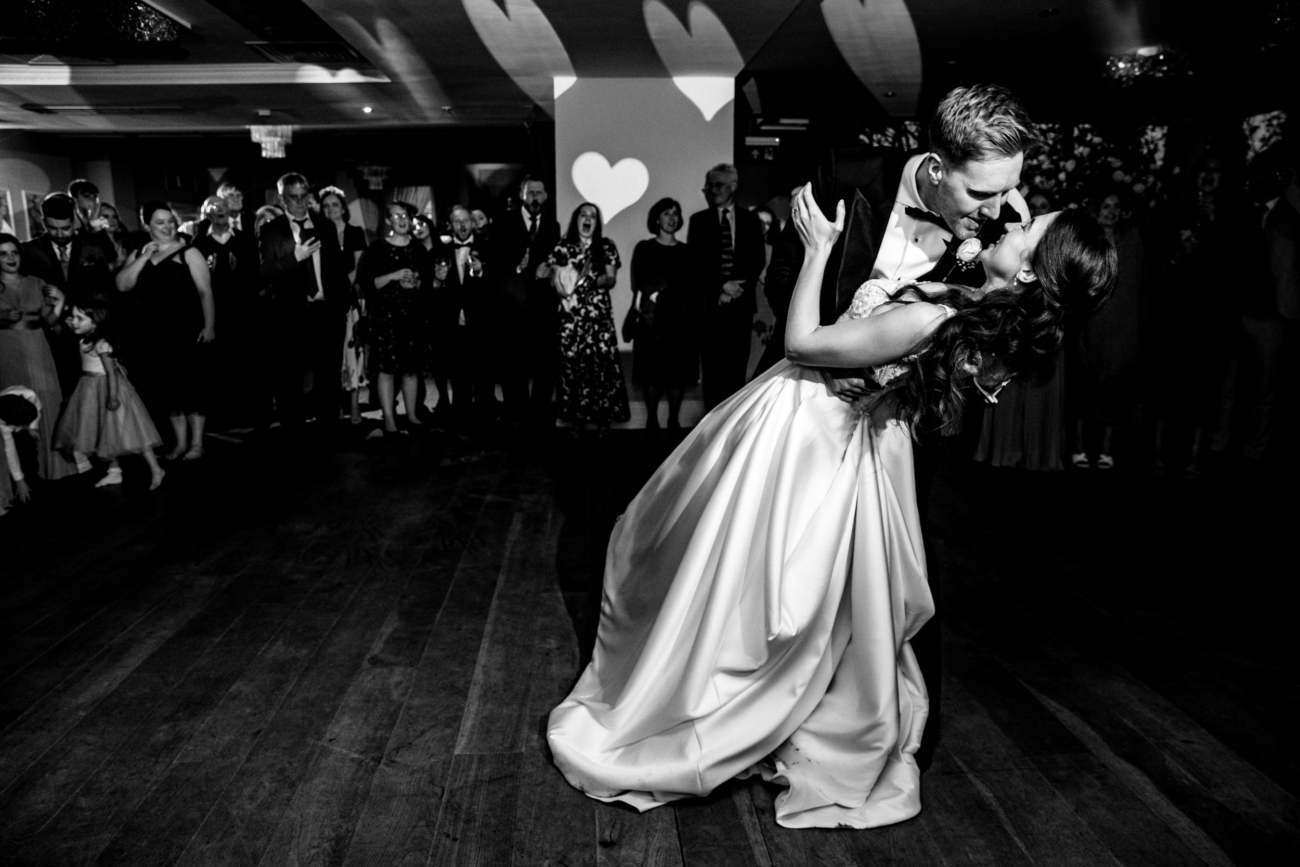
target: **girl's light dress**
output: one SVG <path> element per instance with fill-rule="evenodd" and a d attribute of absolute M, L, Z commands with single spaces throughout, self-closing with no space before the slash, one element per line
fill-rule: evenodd
<path fill-rule="evenodd" d="M 137 454 L 161 444 L 161 438 L 147 411 L 127 377 L 124 368 L 113 358 L 111 346 L 104 339 L 91 343 L 81 342 L 82 375 L 59 422 L 55 443 L 60 449 L 110 459 L 129 454 Z M 121 405 L 115 410 L 107 410 L 108 384 L 106 365 L 113 365 L 116 375 L 116 397 Z"/>

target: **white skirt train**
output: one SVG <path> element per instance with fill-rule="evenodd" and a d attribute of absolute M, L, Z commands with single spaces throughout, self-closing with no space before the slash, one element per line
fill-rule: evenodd
<path fill-rule="evenodd" d="M 914 759 L 929 708 L 925 686 L 908 641 L 933 613 L 915 499 L 911 439 L 886 402 L 864 412 L 832 396 L 818 374 L 783 361 L 710 413 L 648 481 L 615 526 L 607 551 L 600 626 L 592 661 L 569 696 L 550 715 L 548 738 L 557 765 L 570 783 L 596 799 L 622 801 L 644 810 L 681 798 L 704 795 L 731 778 L 757 773 L 788 787 L 777 800 L 777 822 L 787 827 L 871 827 L 906 820 L 920 811 L 919 772 Z"/>

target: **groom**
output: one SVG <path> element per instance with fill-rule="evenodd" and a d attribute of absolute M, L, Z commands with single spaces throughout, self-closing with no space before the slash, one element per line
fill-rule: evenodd
<path fill-rule="evenodd" d="M 995 84 L 955 88 L 939 103 L 929 125 L 929 152 L 908 156 L 896 151 L 859 147 L 829 151 L 814 175 L 813 190 L 823 213 L 832 215 L 840 199 L 847 205 L 847 221 L 827 264 L 821 295 L 822 323 L 831 323 L 847 309 L 857 288 L 870 277 L 980 285 L 986 278 L 978 262 L 961 263 L 956 252 L 963 241 L 976 237 L 984 247 L 1003 236 L 1007 224 L 1028 221 L 1029 210 L 1018 190 L 1025 151 L 1037 138 L 1027 114 L 1008 90 Z M 936 614 L 911 641 L 930 694 L 930 717 L 917 759 L 923 770 L 929 766 L 938 732 L 940 697 L 939 586 L 926 532 L 927 561 Z M 774 310 L 787 309 L 804 253 L 791 220 L 774 249 L 767 277 L 767 297 Z M 921 432 L 914 453 L 917 499 L 923 527 L 927 521 L 929 494 L 942 444 L 937 436 Z M 860 379 L 834 379 L 827 373 L 828 384 L 836 394 L 849 402 L 862 394 Z"/>

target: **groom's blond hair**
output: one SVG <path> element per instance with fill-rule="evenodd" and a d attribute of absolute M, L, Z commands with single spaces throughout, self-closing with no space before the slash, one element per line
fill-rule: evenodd
<path fill-rule="evenodd" d="M 951 162 L 959 165 L 974 160 L 998 159 L 1022 153 L 1039 140 L 1026 111 L 1009 90 L 1002 86 L 988 84 L 955 88 L 947 94 L 937 107 L 929 125 L 929 148 Z"/>

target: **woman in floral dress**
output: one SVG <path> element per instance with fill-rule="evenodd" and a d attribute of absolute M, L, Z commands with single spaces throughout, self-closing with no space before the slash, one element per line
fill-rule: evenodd
<path fill-rule="evenodd" d="M 559 346 L 561 357 L 558 410 L 560 418 L 577 427 L 605 429 L 613 422 L 627 421 L 630 417 L 628 397 L 618 355 L 618 348 L 610 296 L 621 262 L 615 244 L 603 236 L 603 222 L 597 205 L 584 202 L 574 211 L 566 234 L 548 259 L 553 283 L 559 296 Z"/>

